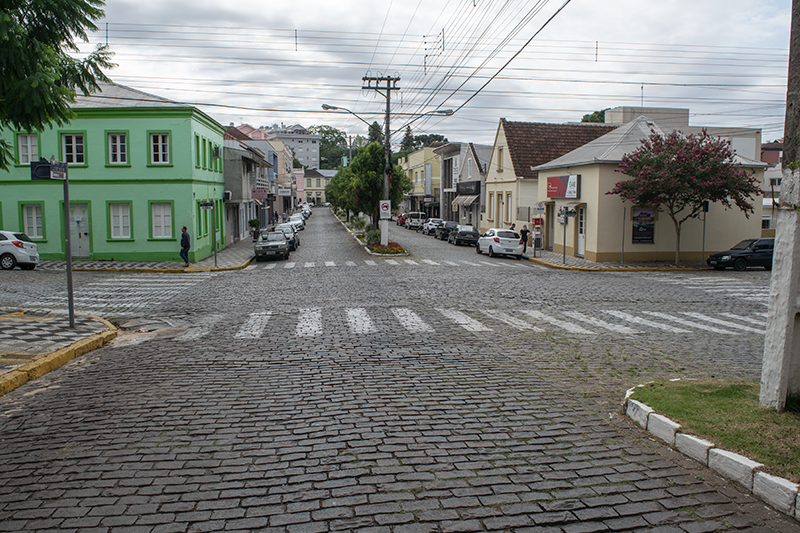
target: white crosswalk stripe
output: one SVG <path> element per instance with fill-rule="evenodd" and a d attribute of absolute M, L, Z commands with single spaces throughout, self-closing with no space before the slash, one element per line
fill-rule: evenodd
<path fill-rule="evenodd" d="M 587 330 L 577 325 L 554 318 L 539 311 L 533 310 L 522 310 L 521 312 L 537 320 L 545 321 L 562 328 L 569 332 L 579 334 L 595 334 L 595 332 Z"/>
<path fill-rule="evenodd" d="M 272 314 L 272 311 L 263 311 L 265 312 L 251 313 L 247 320 L 239 329 L 234 338 L 247 339 L 260 338 Z"/>
<path fill-rule="evenodd" d="M 313 337 L 322 334 L 322 313 L 320 309 L 301 309 L 299 313 L 299 319 L 296 328 L 296 333 L 298 337 Z"/>
<path fill-rule="evenodd" d="M 347 261 L 345 262 L 346 266 L 353 267 L 357 266 L 355 262 L 351 261 Z M 370 263 L 366 261 L 365 261 L 365 263 Z"/>
<path fill-rule="evenodd" d="M 433 328 L 422 320 L 416 313 L 409 309 L 405 308 L 393 308 L 391 311 L 405 329 L 411 332 L 434 332 Z"/>
<path fill-rule="evenodd" d="M 507 324 L 519 330 L 531 330 L 539 332 L 544 331 L 544 330 L 518 318 L 511 316 L 513 315 L 496 310 L 490 310 L 484 309 L 480 311 L 494 319 Z"/>
<path fill-rule="evenodd" d="M 419 262 L 418 264 L 416 261 L 408 259 L 406 259 L 403 261 L 407 264 L 415 266 L 419 266 Z"/>
<path fill-rule="evenodd" d="M 437 308 L 440 313 L 460 326 L 468 331 L 474 332 L 489 331 L 493 331 L 481 323 L 462 312 L 456 310 Z"/>
<path fill-rule="evenodd" d="M 292 269 L 296 266 L 296 262 L 286 262 L 284 266 L 285 269 Z"/>
<path fill-rule="evenodd" d="M 336 265 L 336 263 L 332 261 L 325 261 L 325 266 L 328 267 L 335 267 Z"/>
<path fill-rule="evenodd" d="M 736 332 L 717 328 L 677 317 L 664 313 L 648 311 L 641 311 L 645 314 L 659 318 L 662 318 L 685 326 L 723 334 L 739 334 Z"/>
<path fill-rule="evenodd" d="M 628 335 L 631 334 L 638 334 L 643 332 L 622 325 L 612 324 L 596 318 L 590 317 L 574 311 L 563 311 L 564 314 L 574 319 L 612 331 L 619 333 Z"/>
<path fill-rule="evenodd" d="M 352 308 L 347 310 L 347 319 L 350 327 L 350 331 L 355 334 L 367 334 L 374 333 L 377 331 L 365 308 Z"/>
<path fill-rule="evenodd" d="M 748 322 L 757 325 L 764 326 L 766 322 L 762 319 L 758 319 L 746 316 L 737 315 L 732 313 L 721 313 L 721 315 L 730 318 L 737 320 Z"/>
<path fill-rule="evenodd" d="M 441 264 L 431 260 L 427 259 L 423 259 L 422 262 L 434 266 L 438 266 Z"/>
<path fill-rule="evenodd" d="M 608 310 L 604 312 L 612 315 L 627 321 L 660 329 L 674 333 L 687 333 L 690 331 L 683 329 L 663 324 L 631 315 L 623 312 L 612 310 Z"/>
<path fill-rule="evenodd" d="M 701 320 L 717 324 L 724 325 L 737 329 L 764 334 L 766 330 L 762 329 L 753 328 L 748 326 L 736 324 L 711 317 L 694 312 L 682 312 L 682 314 Z"/>

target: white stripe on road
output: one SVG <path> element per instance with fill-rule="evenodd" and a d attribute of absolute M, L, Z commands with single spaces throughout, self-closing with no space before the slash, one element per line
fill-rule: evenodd
<path fill-rule="evenodd" d="M 296 333 L 298 337 L 314 337 L 322 333 L 322 315 L 320 309 L 299 309 L 299 319 L 296 328 Z"/>
<path fill-rule="evenodd" d="M 260 337 L 267 325 L 268 321 L 271 316 L 271 311 L 266 311 L 264 312 L 259 312 L 251 313 L 247 321 L 240 327 L 239 331 L 235 334 L 235 338 L 244 339 L 255 339 Z"/>
<path fill-rule="evenodd" d="M 645 314 L 659 318 L 662 318 L 686 326 L 722 334 L 731 334 L 738 335 L 738 333 L 736 332 L 713 327 L 672 316 L 664 313 L 648 311 L 641 311 Z"/>
<path fill-rule="evenodd" d="M 307 268 L 313 268 L 315 265 L 315 263 L 313 262 L 305 262 L 304 267 Z"/>
<path fill-rule="evenodd" d="M 498 267 L 502 266 L 501 264 L 497 263 L 492 263 L 485 261 L 481 261 L 481 265 L 489 266 L 494 267 Z"/>
<path fill-rule="evenodd" d="M 572 333 L 581 334 L 588 334 L 593 335 L 595 332 L 587 330 L 581 327 L 571 323 L 554 318 L 539 311 L 533 310 L 521 310 L 522 313 L 526 314 L 534 319 L 545 321 L 562 328 Z"/>
<path fill-rule="evenodd" d="M 418 266 L 418 264 L 417 262 L 413 260 L 405 259 L 404 262 L 408 264 Z"/>
<path fill-rule="evenodd" d="M 376 266 L 376 262 L 372 260 L 366 260 L 363 262 L 369 266 Z"/>
<path fill-rule="evenodd" d="M 689 333 L 689 331 L 684 329 L 678 328 L 655 322 L 631 315 L 623 312 L 611 310 L 606 310 L 605 312 L 612 315 L 627 321 L 656 328 L 675 333 Z"/>
<path fill-rule="evenodd" d="M 365 308 L 353 308 L 347 310 L 347 319 L 352 333 L 357 334 L 363 334 L 374 333 L 377 331 Z"/>
<path fill-rule="evenodd" d="M 357 266 L 355 262 L 351 261 L 347 261 L 344 263 L 348 266 L 353 267 Z"/>
<path fill-rule="evenodd" d="M 459 311 L 448 309 L 436 308 L 440 313 L 460 326 L 468 331 L 476 332 L 479 331 L 493 331 L 476 320 Z"/>
<path fill-rule="evenodd" d="M 325 266 L 328 267 L 335 267 L 336 265 L 336 263 L 332 261 L 325 261 Z"/>
<path fill-rule="evenodd" d="M 508 324 L 517 329 L 524 330 L 531 330 L 540 332 L 545 331 L 521 319 L 512 316 L 506 313 L 496 310 L 489 310 L 483 309 L 482 312 L 488 316 L 501 322 Z"/>
<path fill-rule="evenodd" d="M 257 266 L 257 264 L 255 263 L 253 263 L 249 265 L 243 270 L 251 270 L 256 268 Z"/>
<path fill-rule="evenodd" d="M 433 328 L 423 321 L 416 313 L 409 309 L 405 308 L 393 308 L 392 311 L 395 316 L 403 327 L 408 331 L 417 333 L 424 332 L 434 332 Z"/>
<path fill-rule="evenodd" d="M 434 261 L 427 259 L 423 259 L 422 262 L 435 266 L 439 266 L 441 264 Z"/>
<path fill-rule="evenodd" d="M 265 265 L 264 269 L 268 270 L 273 269 L 277 266 L 278 263 L 274 262 Z"/>
<path fill-rule="evenodd" d="M 701 320 L 713 323 L 718 324 L 737 329 L 763 334 L 766 332 L 762 329 L 753 328 L 748 326 L 736 324 L 717 319 L 703 315 L 699 313 L 691 312 L 682 312 L 682 314 Z"/>
<path fill-rule="evenodd" d="M 286 262 L 284 266 L 285 269 L 290 269 L 295 267 L 297 263 L 293 262 Z"/>
<path fill-rule="evenodd" d="M 398 265 L 400 264 L 396 261 L 391 259 L 384 261 L 388 264 L 394 265 Z"/>
<path fill-rule="evenodd" d="M 452 266 L 459 266 L 458 263 L 457 263 L 450 261 L 442 261 L 446 264 Z"/>
<path fill-rule="evenodd" d="M 746 316 L 742 316 L 731 313 L 721 313 L 721 315 L 734 319 L 752 323 L 756 325 L 763 326 L 764 324 L 764 320 L 760 320 L 750 317 Z"/>
<path fill-rule="evenodd" d="M 619 333 L 628 335 L 631 334 L 640 334 L 640 331 L 622 325 L 612 324 L 596 318 L 586 316 L 574 311 L 565 311 L 562 313 L 574 319 L 612 331 Z"/>

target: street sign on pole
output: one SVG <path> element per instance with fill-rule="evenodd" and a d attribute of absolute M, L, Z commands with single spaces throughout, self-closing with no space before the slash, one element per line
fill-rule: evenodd
<path fill-rule="evenodd" d="M 379 204 L 380 219 L 385 219 L 387 220 L 391 218 L 391 200 L 381 200 Z"/>

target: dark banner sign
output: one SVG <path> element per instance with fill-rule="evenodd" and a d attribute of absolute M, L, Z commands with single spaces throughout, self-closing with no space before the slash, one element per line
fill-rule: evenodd
<path fill-rule="evenodd" d="M 547 177 L 547 198 L 580 199 L 580 189 L 581 175 L 570 175 L 568 176 Z"/>
<path fill-rule="evenodd" d="M 654 244 L 654 238 L 655 208 L 632 208 L 632 215 L 633 222 L 632 241 L 633 244 L 642 243 Z"/>
<path fill-rule="evenodd" d="M 466 182 L 461 182 L 456 184 L 456 190 L 457 194 L 462 195 L 476 195 L 480 194 L 480 181 L 468 181 Z"/>

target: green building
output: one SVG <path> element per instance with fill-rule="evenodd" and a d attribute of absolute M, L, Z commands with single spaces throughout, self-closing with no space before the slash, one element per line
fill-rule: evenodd
<path fill-rule="evenodd" d="M 222 151 L 224 127 L 196 108 L 116 84 L 102 84 L 102 92 L 85 97 L 79 96 L 73 108 L 78 116 L 68 125 L 36 132 L 7 131 L 0 133 L 14 145 L 15 164 L 8 172 L 0 171 L 0 229 L 24 232 L 36 243 L 42 260 L 65 259 L 63 181 L 32 181 L 30 162 L 53 157 L 68 164 L 72 258 L 78 259 L 132 261 L 181 261 L 179 254 L 182 225 L 188 227 L 192 240 L 190 261 L 197 261 L 212 254 L 212 217 L 217 216 L 214 240 L 218 249 L 224 247 L 224 183 Z M 213 203 L 214 209 L 201 209 L 201 203 Z"/>

